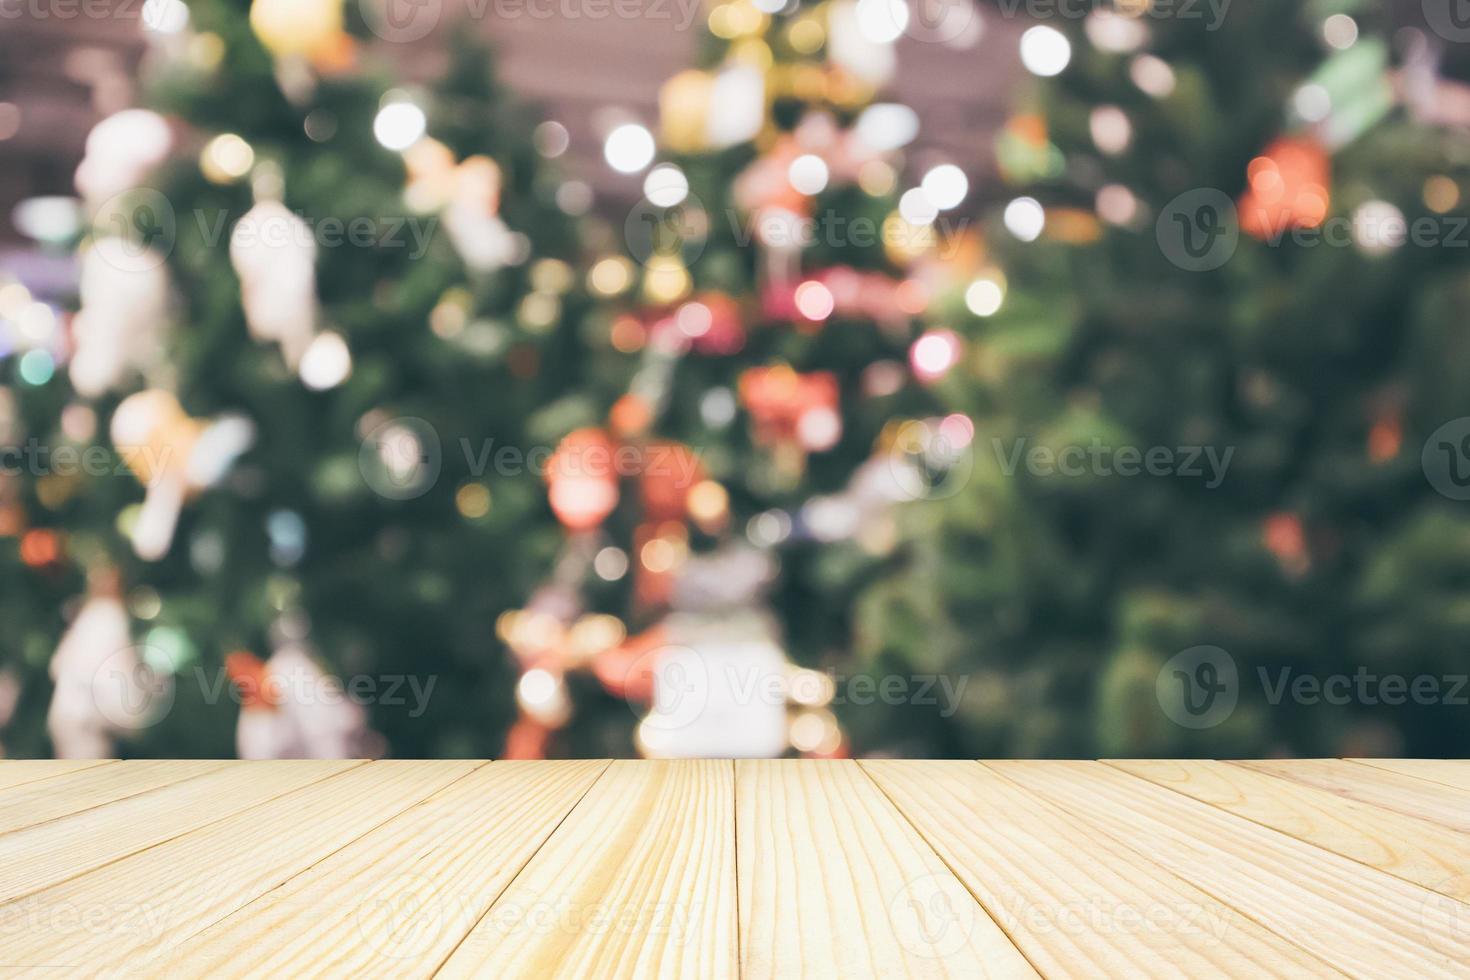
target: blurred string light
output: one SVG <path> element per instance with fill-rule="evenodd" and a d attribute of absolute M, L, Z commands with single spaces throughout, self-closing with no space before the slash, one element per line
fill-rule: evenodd
<path fill-rule="evenodd" d="M 1089 131 L 1094 143 L 1103 154 L 1116 156 L 1124 152 L 1131 142 L 1131 124 L 1122 109 L 1114 105 L 1102 105 L 1093 109 L 1089 116 Z"/>
<path fill-rule="evenodd" d="M 960 342 L 958 336 L 951 330 L 932 330 L 925 333 L 916 340 L 910 350 L 910 363 L 916 376 L 924 381 L 935 381 L 948 373 L 958 361 L 960 352 Z"/>
<path fill-rule="evenodd" d="M 1323 24 L 1322 30 L 1324 39 L 1333 49 L 1342 50 L 1350 47 L 1357 41 L 1359 32 L 1357 23 L 1350 15 L 1338 13 L 1327 17 Z"/>
<path fill-rule="evenodd" d="M 668 208 L 678 205 L 687 198 L 689 190 L 688 179 L 680 168 L 672 164 L 660 164 L 647 173 L 643 186 L 644 195 L 648 201 L 658 207 Z"/>
<path fill-rule="evenodd" d="M 1034 241 L 1039 237 L 1045 226 L 1045 213 L 1039 202 L 1032 197 L 1020 197 L 1009 202 L 1003 212 L 1003 222 L 1008 231 L 1019 240 L 1026 242 Z"/>
<path fill-rule="evenodd" d="M 1432 211 L 1442 214 L 1454 209 L 1459 203 L 1461 196 L 1459 187 L 1453 179 L 1443 175 L 1435 175 L 1425 181 L 1422 192 L 1424 204 Z"/>
<path fill-rule="evenodd" d="M 821 157 L 811 154 L 802 154 L 792 161 L 788 169 L 788 180 L 793 189 L 804 195 L 810 196 L 818 194 L 827 187 L 829 176 L 828 167 Z"/>
<path fill-rule="evenodd" d="M 53 378 L 55 371 L 55 362 L 53 356 L 46 350 L 30 350 L 20 358 L 18 369 L 21 380 L 32 386 L 42 386 L 46 384 Z"/>
<path fill-rule="evenodd" d="M 920 185 L 923 192 L 938 210 L 950 210 L 963 202 L 969 191 L 968 179 L 962 170 L 954 164 L 941 164 L 929 170 L 924 176 Z"/>
<path fill-rule="evenodd" d="M 558 122 L 552 121 L 546 121 L 539 124 L 533 132 L 533 141 L 538 151 L 547 158 L 557 158 L 564 154 L 568 148 L 570 143 L 569 133 L 565 126 Z"/>
<path fill-rule="evenodd" d="M 608 546 L 599 550 L 594 559 L 594 570 L 599 577 L 606 581 L 618 581 L 626 575 L 629 565 L 628 554 L 618 547 Z"/>
<path fill-rule="evenodd" d="M 818 281 L 807 281 L 798 286 L 795 292 L 794 301 L 801 315 L 812 321 L 823 321 L 831 315 L 835 307 L 835 300 L 829 288 Z"/>
<path fill-rule="evenodd" d="M 1383 255 L 1403 245 L 1407 237 L 1407 221 L 1402 211 L 1389 201 L 1371 200 L 1362 204 L 1353 211 L 1352 222 L 1354 243 L 1364 254 L 1372 256 Z"/>
<path fill-rule="evenodd" d="M 1000 308 L 1004 299 L 1004 289 L 998 278 L 988 276 L 975 279 L 965 290 L 965 302 L 968 309 L 977 316 L 988 317 L 996 313 Z"/>
<path fill-rule="evenodd" d="M 1326 87 L 1317 83 L 1310 83 L 1299 86 L 1292 98 L 1292 109 L 1304 122 L 1319 122 L 1327 118 L 1333 108 L 1330 93 Z"/>
<path fill-rule="evenodd" d="M 1096 198 L 1095 204 L 1098 215 L 1104 220 L 1115 225 L 1129 225 L 1138 214 L 1138 201 L 1134 194 L 1126 187 L 1120 184 L 1108 184 L 1099 189 Z"/>
<path fill-rule="evenodd" d="M 1084 30 L 1090 42 L 1099 50 L 1110 53 L 1130 53 L 1139 49 L 1148 39 L 1148 30 L 1141 18 L 1121 13 L 1115 10 L 1099 9 L 1089 14 L 1084 23 Z"/>
<path fill-rule="evenodd" d="M 1132 59 L 1129 68 L 1130 78 L 1139 89 L 1147 94 L 1156 98 L 1166 98 L 1173 92 L 1176 84 L 1175 73 L 1168 63 L 1153 55 L 1143 54 Z"/>
<path fill-rule="evenodd" d="M 162 34 L 179 34 L 188 26 L 190 19 L 188 7 L 182 0 L 146 0 L 141 9 L 141 19 L 145 29 Z"/>
<path fill-rule="evenodd" d="M 427 119 L 423 110 L 410 101 L 390 101 L 379 110 L 374 122 L 374 134 L 379 143 L 389 150 L 400 151 L 408 149 L 423 137 L 427 128 Z"/>
<path fill-rule="evenodd" d="M 901 148 L 916 138 L 919 128 L 919 118 L 911 107 L 895 103 L 875 103 L 864 110 L 859 116 L 854 127 L 855 134 L 862 143 L 878 152 L 890 152 Z"/>
<path fill-rule="evenodd" d="M 1040 25 L 1028 29 L 1022 36 L 1020 43 L 1020 55 L 1024 66 L 1034 74 L 1043 77 L 1055 76 L 1065 69 L 1071 60 L 1071 44 L 1061 32 L 1051 27 Z"/>
<path fill-rule="evenodd" d="M 922 188 L 912 188 L 902 195 L 899 202 L 899 213 L 908 224 L 917 227 L 928 226 L 934 222 L 938 214 L 938 208 Z"/>
<path fill-rule="evenodd" d="M 901 0 L 858 0 L 855 10 L 858 30 L 866 40 L 883 45 L 896 41 L 908 26 L 910 14 L 907 4 Z"/>
<path fill-rule="evenodd" d="M 83 215 L 75 198 L 59 196 L 42 196 L 27 199 L 18 204 L 12 214 L 12 222 L 17 230 L 31 239 L 44 244 L 63 244 L 72 240 L 81 230 Z"/>
<path fill-rule="evenodd" d="M 604 144 L 604 157 L 611 167 L 621 173 L 632 174 L 642 171 L 653 161 L 656 151 L 655 139 L 647 128 L 638 123 L 625 123 L 614 128 L 608 135 Z"/>
<path fill-rule="evenodd" d="M 589 273 L 589 284 L 593 291 L 604 296 L 617 295 L 627 290 L 632 285 L 633 271 L 631 262 L 623 256 L 610 256 L 596 262 Z"/>
<path fill-rule="evenodd" d="M 242 178 L 249 172 L 254 163 L 255 156 L 252 147 L 241 137 L 232 133 L 225 133 L 216 137 L 207 144 L 200 156 L 201 171 L 209 181 L 219 184 L 227 184 Z"/>
<path fill-rule="evenodd" d="M 338 333 L 325 332 L 315 337 L 303 355 L 299 367 L 299 374 L 304 384 L 310 389 L 320 391 L 336 387 L 349 377 L 352 369 L 352 358 L 346 342 Z"/>

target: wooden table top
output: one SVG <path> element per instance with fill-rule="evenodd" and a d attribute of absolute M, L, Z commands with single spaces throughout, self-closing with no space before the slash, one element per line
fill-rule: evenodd
<path fill-rule="evenodd" d="M 672 976 L 1315 976 L 1470 976 L 1470 761 L 1311 760 L 1256 762 L 569 761 L 565 762 L 0 762 L 0 972 L 38 975 L 639 977 Z"/>

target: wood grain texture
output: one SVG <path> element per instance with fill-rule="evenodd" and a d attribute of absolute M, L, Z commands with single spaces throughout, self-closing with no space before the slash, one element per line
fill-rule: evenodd
<path fill-rule="evenodd" d="M 0 834 L 35 825 L 154 790 L 223 768 L 229 763 L 218 761 L 129 761 L 88 768 L 17 786 L 0 795 Z"/>
<path fill-rule="evenodd" d="M 808 977 L 1035 977 L 1034 970 L 934 852 L 854 762 L 742 761 L 736 763 L 737 839 L 742 976 L 758 978 L 800 975 Z"/>
<path fill-rule="evenodd" d="M 1470 961 L 1470 940 L 1463 929 L 1470 906 L 1185 797 L 1101 763 L 1043 762 L 988 762 L 988 766 L 1081 819 L 1144 857 L 1171 871 L 1345 973 L 1366 978 L 1463 976 L 1463 964 Z"/>
<path fill-rule="evenodd" d="M 0 760 L 0 790 L 95 767 L 111 764 L 116 760 Z"/>
<path fill-rule="evenodd" d="M 738 973 L 733 763 L 724 761 L 613 762 L 569 816 L 550 837 L 439 972 L 442 977 L 539 978 L 557 976 L 637 977 L 664 976 L 733 977 Z"/>
<path fill-rule="evenodd" d="M 1326 791 L 1223 762 L 1152 760 L 1110 760 L 1108 764 L 1223 810 L 1409 881 L 1461 900 L 1470 900 L 1470 838 L 1434 823 L 1338 796 Z"/>
<path fill-rule="evenodd" d="M 23 968 L 51 966 L 89 975 L 111 970 L 129 976 L 153 975 L 153 961 L 173 944 L 183 942 L 477 767 L 470 762 L 387 762 L 351 768 L 162 844 L 0 907 L 0 925 L 9 930 L 0 965 Z"/>
<path fill-rule="evenodd" d="M 1461 977 L 1470 975 L 1470 836 L 1447 825 L 1465 820 L 1470 794 L 1454 785 L 1462 766 L 1407 761 L 1113 762 L 362 762 L 103 762 L 83 768 L 0 765 L 0 968 L 18 976 L 279 977 L 852 977 Z"/>
<path fill-rule="evenodd" d="M 356 766 L 357 762 L 293 762 L 229 763 L 223 769 L 159 789 L 144 796 L 129 797 L 112 804 L 0 836 L 0 902 L 8 902 L 154 846 L 258 804 Z M 8 910 L 0 905 L 0 923 Z"/>
<path fill-rule="evenodd" d="M 1372 766 L 1341 760 L 1322 759 L 1318 760 L 1272 760 L 1239 762 L 1235 764 L 1320 788 L 1341 796 L 1437 823 L 1463 833 L 1470 833 L 1470 794 L 1441 783 Z"/>
<path fill-rule="evenodd" d="M 1348 760 L 1356 763 L 1440 783 L 1470 793 L 1470 760 L 1416 759 L 1400 760 L 1363 758 Z"/>
<path fill-rule="evenodd" d="M 1049 977 L 1274 975 L 1310 977 L 1332 972 L 1326 964 L 1252 921 L 1232 907 L 1155 864 L 983 766 L 973 762 L 874 762 L 861 763 L 936 849 L 1042 974 Z"/>
<path fill-rule="evenodd" d="M 197 977 L 323 976 L 382 977 L 429 976 L 439 967 L 607 766 L 606 761 L 533 763 L 507 762 L 492 763 L 458 780 L 178 946 L 150 972 Z"/>

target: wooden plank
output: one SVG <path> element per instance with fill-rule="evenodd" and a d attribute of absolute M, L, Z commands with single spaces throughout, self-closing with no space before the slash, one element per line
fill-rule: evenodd
<path fill-rule="evenodd" d="M 23 899 L 0 907 L 0 928 L 7 930 L 0 965 L 20 968 L 59 967 L 90 974 L 153 975 L 149 965 L 162 948 L 195 935 L 480 765 L 473 762 L 415 762 L 380 762 L 353 768 Z"/>
<path fill-rule="evenodd" d="M 729 760 L 614 762 L 506 890 L 441 970 L 442 977 L 506 977 L 595 976 L 600 978 L 666 976 L 733 977 L 738 973 L 733 765 Z"/>
<path fill-rule="evenodd" d="M 990 767 L 1197 886 L 1346 973 L 1364 977 L 1463 976 L 1462 964 L 1470 961 L 1470 938 L 1462 928 L 1470 906 L 1245 820 L 1100 763 L 1044 762 L 989 762 Z"/>
<path fill-rule="evenodd" d="M 1437 759 L 1373 759 L 1361 758 L 1348 761 L 1443 784 L 1470 793 L 1470 761 Z"/>
<path fill-rule="evenodd" d="M 54 777 L 114 763 L 116 760 L 0 760 L 0 790 L 6 790 L 12 787 Z"/>
<path fill-rule="evenodd" d="M 223 768 L 227 763 L 219 761 L 129 761 L 83 769 L 16 787 L 0 796 L 0 834 L 32 826 L 129 797 L 135 796 Z"/>
<path fill-rule="evenodd" d="M 1321 976 L 1331 968 L 1214 897 L 1094 830 L 1075 816 L 1053 806 L 976 762 L 864 761 L 864 767 L 1044 976 Z"/>
<path fill-rule="evenodd" d="M 1344 797 L 1437 823 L 1463 833 L 1470 833 L 1470 795 L 1446 785 L 1374 767 L 1341 760 L 1280 760 L 1244 761 L 1235 764 L 1314 786 Z"/>
<path fill-rule="evenodd" d="M 1154 760 L 1110 760 L 1108 764 L 1200 801 L 1388 873 L 1458 899 L 1470 901 L 1470 838 L 1440 825 L 1341 797 L 1320 789 L 1223 762 Z"/>
<path fill-rule="evenodd" d="M 157 790 L 143 797 L 127 798 L 108 805 L 0 836 L 0 902 L 9 902 L 159 844 L 247 808 L 357 766 L 361 762 L 289 762 L 231 763 L 221 770 Z"/>
<path fill-rule="evenodd" d="M 429 976 L 449 955 L 601 773 L 606 761 L 582 762 L 503 762 L 490 764 L 457 781 L 183 943 L 147 972 L 158 975 L 208 977 L 324 976 L 379 977 Z"/>
<path fill-rule="evenodd" d="M 742 977 L 762 978 L 801 975 L 806 977 L 919 976 L 948 977 L 1035 977 L 1034 970 L 934 852 L 856 764 L 850 761 L 741 761 L 736 764 L 737 842 Z M 928 916 L 930 908 L 947 910 L 944 918 Z"/>

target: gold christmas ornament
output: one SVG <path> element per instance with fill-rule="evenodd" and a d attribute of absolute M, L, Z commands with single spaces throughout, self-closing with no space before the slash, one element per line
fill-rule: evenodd
<path fill-rule="evenodd" d="M 661 137 L 666 149 L 674 153 L 695 153 L 705 149 L 708 116 L 713 94 L 715 79 L 709 73 L 693 69 L 677 73 L 662 86 L 659 95 Z"/>
<path fill-rule="evenodd" d="M 340 47 L 340 40 L 344 32 L 342 0 L 253 0 L 250 16 L 251 26 L 263 45 L 276 57 L 300 56 L 308 58 L 331 52 Z"/>

